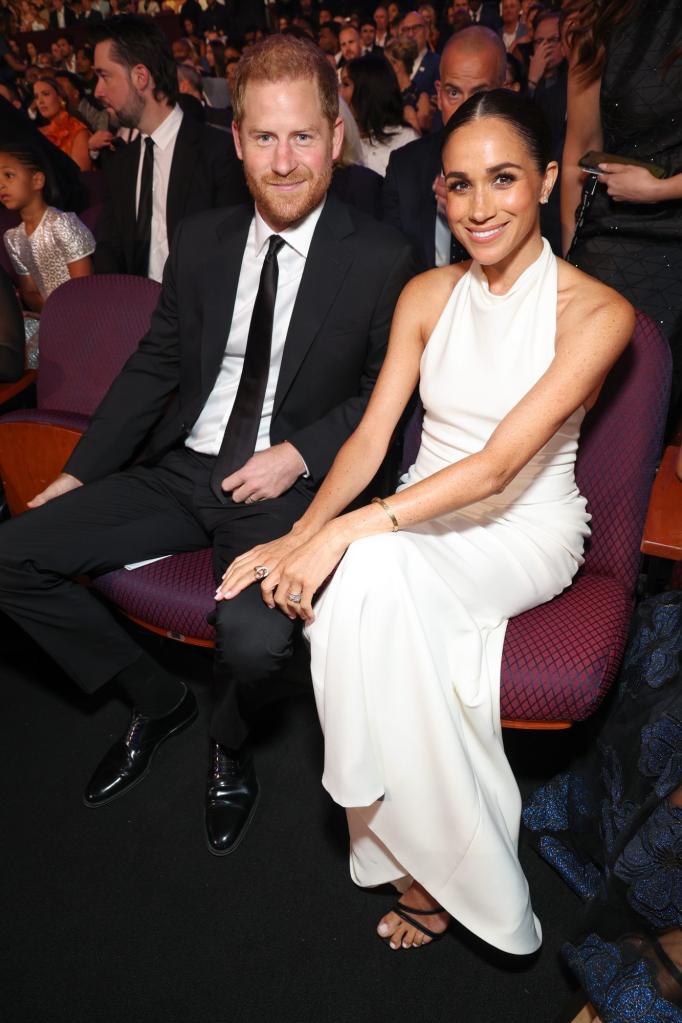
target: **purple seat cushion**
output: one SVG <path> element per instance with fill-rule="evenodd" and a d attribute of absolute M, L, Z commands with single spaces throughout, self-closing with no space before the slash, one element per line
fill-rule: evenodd
<path fill-rule="evenodd" d="M 633 603 L 632 595 L 618 579 L 583 574 L 561 595 L 510 620 L 506 632 L 501 671 L 501 713 L 503 718 L 526 721 L 582 721 L 594 712 L 615 679 L 626 642 Z"/>
<path fill-rule="evenodd" d="M 201 551 L 176 555 L 131 571 L 122 569 L 103 575 L 92 581 L 94 588 L 127 613 L 166 632 L 170 638 L 180 639 L 186 638 L 213 641 L 216 637 L 214 631 L 205 618 L 214 608 L 213 594 L 215 590 L 211 549 Z"/>

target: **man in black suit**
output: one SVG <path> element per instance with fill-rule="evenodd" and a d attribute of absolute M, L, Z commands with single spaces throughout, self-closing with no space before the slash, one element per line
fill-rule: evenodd
<path fill-rule="evenodd" d="M 141 132 L 134 142 L 120 148 L 104 165 L 110 197 L 98 222 L 94 264 L 96 273 L 129 273 L 161 280 L 172 237 L 180 219 L 190 214 L 247 200 L 242 171 L 230 135 L 185 116 L 176 103 L 178 88 L 176 66 L 166 39 L 154 23 L 129 15 L 104 22 L 95 28 L 95 69 L 99 80 L 94 95 L 113 113 L 120 125 Z"/>
<path fill-rule="evenodd" d="M 494 31 L 498 30 L 501 24 L 501 18 L 499 12 L 499 5 L 493 0 L 468 0 L 468 4 L 470 12 L 472 23 L 490 28 Z"/>
<path fill-rule="evenodd" d="M 81 12 L 78 18 L 78 22 L 88 25 L 93 25 L 103 21 L 103 17 L 100 11 L 92 7 L 92 0 L 81 0 L 82 3 Z"/>
<path fill-rule="evenodd" d="M 407 13 L 400 25 L 400 35 L 412 37 L 417 43 L 418 51 L 411 77 L 414 91 L 417 96 L 424 92 L 431 96 L 436 94 L 436 84 L 439 74 L 439 56 L 428 48 L 428 26 L 423 15 L 414 9 Z"/>
<path fill-rule="evenodd" d="M 393 308 L 413 268 L 409 246 L 399 233 L 327 194 L 343 135 L 335 71 L 309 41 L 273 35 L 249 51 L 240 62 L 234 97 L 234 138 L 255 203 L 184 219 L 176 232 L 150 330 L 113 384 L 59 478 L 31 502 L 32 511 L 0 526 L 0 606 L 35 638 L 87 693 L 113 680 L 134 704 L 130 728 L 101 761 L 85 791 L 86 805 L 97 806 L 121 795 L 142 778 L 158 745 L 191 722 L 197 709 L 192 692 L 148 657 L 98 600 L 74 579 L 151 557 L 213 546 L 216 581 L 236 556 L 289 530 L 309 504 L 339 449 L 361 419 L 384 357 Z M 273 685 L 291 656 L 297 625 L 288 616 L 264 606 L 258 586 L 215 605 L 220 682 L 210 724 L 211 754 L 205 813 L 209 850 L 222 855 L 235 848 L 253 815 L 258 795 L 245 714 L 272 698 Z"/>
<path fill-rule="evenodd" d="M 442 130 L 421 138 L 393 152 L 389 160 L 383 188 L 383 219 L 399 228 L 412 243 L 419 268 L 423 270 L 468 258 L 467 254 L 451 235 L 445 217 L 445 191 L 441 171 Z M 449 40 L 441 55 L 440 78 L 436 84 L 438 106 L 444 124 L 466 100 L 477 92 L 503 86 L 506 72 L 506 52 L 498 35 L 489 29 L 473 26 L 457 33 Z"/>
<path fill-rule="evenodd" d="M 53 0 L 52 9 L 49 15 L 49 27 L 52 29 L 63 29 L 75 25 L 77 21 L 76 16 L 70 7 L 65 6 L 64 0 Z"/>

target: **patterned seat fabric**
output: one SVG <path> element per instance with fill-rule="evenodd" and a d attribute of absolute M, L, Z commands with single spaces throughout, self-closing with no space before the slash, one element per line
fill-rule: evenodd
<path fill-rule="evenodd" d="M 662 439 L 670 377 L 670 356 L 667 343 L 653 322 L 640 313 L 632 343 L 613 370 L 593 411 L 585 418 L 576 470 L 579 485 L 588 500 L 594 534 L 587 547 L 585 564 L 571 587 L 553 600 L 510 621 L 503 654 L 501 689 L 501 716 L 522 721 L 579 721 L 593 713 L 615 678 L 627 636 L 640 557 L 639 544 L 648 495 Z M 111 572 L 95 581 L 96 588 L 124 611 L 176 637 L 211 641 L 215 634 L 205 618 L 213 608 L 214 583 L 210 550 L 175 556 L 137 570 Z M 408 424 L 404 444 L 404 467 L 410 466 L 418 450 L 422 411 L 419 407 Z"/>

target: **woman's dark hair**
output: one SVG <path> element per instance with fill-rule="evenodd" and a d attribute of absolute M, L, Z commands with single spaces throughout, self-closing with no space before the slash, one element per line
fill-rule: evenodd
<path fill-rule="evenodd" d="M 79 76 L 67 70 L 56 69 L 53 76 L 58 83 L 60 79 L 65 79 L 75 88 L 81 100 L 85 95 L 85 88 L 83 83 Z"/>
<path fill-rule="evenodd" d="M 215 63 L 214 71 L 215 77 L 221 78 L 225 77 L 226 64 L 225 59 L 225 46 L 220 40 L 213 40 L 208 43 L 208 46 L 212 52 L 214 57 Z"/>
<path fill-rule="evenodd" d="M 61 197 L 53 170 L 41 149 L 28 143 L 0 143 L 0 153 L 13 158 L 32 173 L 38 172 L 44 174 L 45 184 L 42 190 L 43 198 L 48 205 L 59 206 Z"/>
<path fill-rule="evenodd" d="M 552 139 L 550 127 L 541 109 L 532 100 L 506 89 L 497 89 L 487 92 L 477 93 L 458 108 L 448 121 L 444 130 L 443 149 L 450 137 L 461 127 L 473 121 L 486 117 L 495 117 L 508 123 L 524 143 L 531 155 L 539 171 L 543 174 L 552 157 Z"/>
<path fill-rule="evenodd" d="M 168 42 L 158 26 L 151 21 L 135 15 L 118 15 L 102 23 L 97 24 L 92 31 L 91 42 L 93 46 L 108 40 L 112 43 L 111 58 L 129 70 L 139 64 L 146 66 L 154 81 L 154 96 L 157 101 L 165 97 L 171 102 L 175 102 L 178 95 L 176 65 Z"/>
<path fill-rule="evenodd" d="M 361 134 L 382 141 L 391 136 L 385 129 L 404 125 L 403 102 L 394 71 L 383 56 L 367 55 L 351 60 L 345 68 L 353 83 L 353 91 L 351 105 Z"/>
<path fill-rule="evenodd" d="M 614 28 L 628 18 L 633 11 L 636 0 L 570 0 L 565 9 L 566 39 L 575 59 L 575 66 L 586 83 L 594 82 L 600 77 L 604 60 L 606 43 Z"/>

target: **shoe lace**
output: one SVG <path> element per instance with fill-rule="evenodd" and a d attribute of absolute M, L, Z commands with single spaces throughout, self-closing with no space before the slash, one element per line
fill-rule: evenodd
<path fill-rule="evenodd" d="M 215 744 L 213 751 L 212 774 L 216 781 L 226 776 L 235 777 L 242 771 L 242 766 L 237 758 L 229 755 L 224 750 L 219 744 Z"/>
<path fill-rule="evenodd" d="M 143 715 L 133 714 L 124 742 L 127 747 L 132 748 L 136 747 L 138 735 L 144 721 Z"/>

